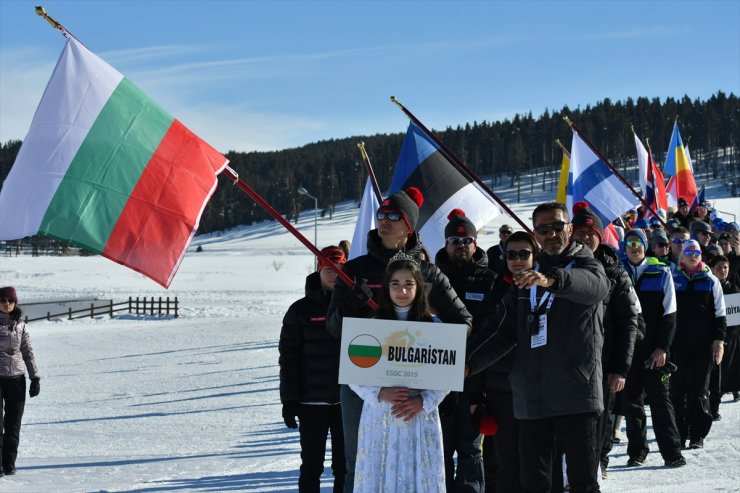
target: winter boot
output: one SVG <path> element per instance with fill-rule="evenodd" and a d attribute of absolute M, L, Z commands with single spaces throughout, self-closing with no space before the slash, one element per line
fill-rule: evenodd
<path fill-rule="evenodd" d="M 621 428 L 623 419 L 622 415 L 617 414 L 615 417 L 614 422 L 613 439 L 613 443 L 617 444 L 621 443 L 622 433 Z"/>

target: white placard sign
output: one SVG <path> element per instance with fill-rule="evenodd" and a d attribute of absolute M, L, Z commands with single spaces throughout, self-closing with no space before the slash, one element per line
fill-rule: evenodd
<path fill-rule="evenodd" d="M 341 344 L 339 376 L 339 383 L 378 386 L 402 386 L 417 389 L 463 391 L 467 326 L 463 324 L 429 323 L 371 319 L 345 318 L 343 322 Z"/>
<path fill-rule="evenodd" d="M 726 308 L 726 325 L 729 326 L 740 325 L 740 293 L 725 295 L 724 297 Z"/>

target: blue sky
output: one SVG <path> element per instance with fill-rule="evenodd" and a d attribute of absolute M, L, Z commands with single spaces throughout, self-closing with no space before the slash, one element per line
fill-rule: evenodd
<path fill-rule="evenodd" d="M 404 131 L 408 120 L 388 99 L 393 94 L 429 126 L 437 129 L 475 121 L 503 119 L 521 113 L 589 105 L 607 97 L 616 100 L 642 96 L 707 98 L 717 91 L 740 93 L 740 1 L 578 1 L 570 2 L 328 1 L 45 1 L 44 8 L 91 49 L 133 81 L 161 105 L 222 152 L 281 149 L 329 138 Z M 24 137 L 65 39 L 34 14 L 35 1 L 0 0 L 0 142 Z"/>

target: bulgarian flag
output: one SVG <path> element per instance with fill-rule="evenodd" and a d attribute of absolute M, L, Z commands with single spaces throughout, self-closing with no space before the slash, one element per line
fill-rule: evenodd
<path fill-rule="evenodd" d="M 42 233 L 85 248 L 139 272 L 165 287 L 169 286 L 198 226 L 204 207 L 217 186 L 217 176 L 229 161 L 161 108 L 131 82 L 69 35 L 68 40 L 54 70 L 15 162 L 0 192 L 0 240 L 11 240 Z"/>

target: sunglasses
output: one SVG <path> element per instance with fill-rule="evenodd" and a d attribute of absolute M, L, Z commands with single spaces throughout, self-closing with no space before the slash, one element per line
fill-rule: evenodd
<path fill-rule="evenodd" d="M 476 241 L 474 238 L 470 237 L 458 237 L 453 236 L 451 237 L 445 238 L 447 242 L 453 245 L 457 245 L 462 244 L 466 246 L 470 245 Z"/>
<path fill-rule="evenodd" d="M 674 244 L 677 245 L 683 244 L 686 240 L 675 238 L 670 241 Z"/>
<path fill-rule="evenodd" d="M 659 224 L 651 224 L 650 227 L 652 229 L 660 229 L 661 227 L 661 225 Z"/>
<path fill-rule="evenodd" d="M 384 212 L 378 211 L 376 214 L 377 221 L 381 221 L 387 219 L 392 222 L 396 222 L 402 219 L 402 214 L 397 212 Z"/>
<path fill-rule="evenodd" d="M 701 256 L 702 252 L 699 250 L 685 250 L 683 253 L 683 255 L 688 256 L 692 256 L 697 257 Z"/>
<path fill-rule="evenodd" d="M 552 231 L 553 232 L 561 232 L 565 229 L 566 223 L 562 221 L 557 221 L 550 224 L 542 224 L 535 227 L 534 230 L 537 233 L 541 235 L 545 235 Z"/>
<path fill-rule="evenodd" d="M 698 231 L 697 234 L 700 234 L 709 236 L 710 234 L 709 232 L 703 231 Z"/>
<path fill-rule="evenodd" d="M 656 248 L 657 247 L 668 248 L 669 246 L 669 244 L 668 243 L 658 242 L 660 243 L 655 243 Z"/>
<path fill-rule="evenodd" d="M 529 259 L 532 254 L 532 251 L 524 249 L 518 251 L 512 250 L 507 250 L 505 253 L 505 258 L 508 260 L 516 260 L 517 258 L 521 260 L 525 260 Z"/>
<path fill-rule="evenodd" d="M 625 243 L 626 247 L 631 248 L 635 248 L 642 247 L 643 245 L 641 241 L 639 240 L 627 240 Z"/>
<path fill-rule="evenodd" d="M 0 298 L 0 304 L 14 304 L 15 302 L 15 300 L 8 298 Z"/>

